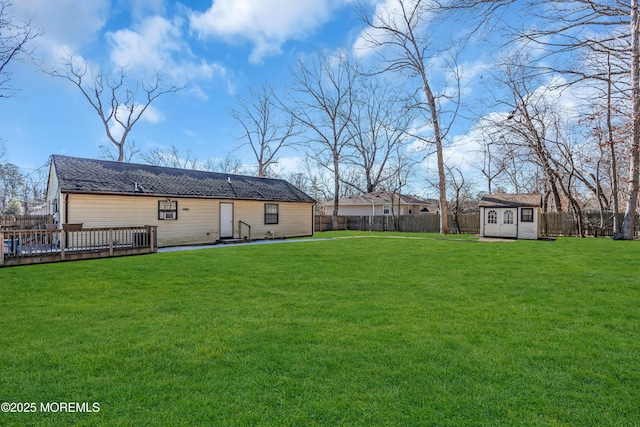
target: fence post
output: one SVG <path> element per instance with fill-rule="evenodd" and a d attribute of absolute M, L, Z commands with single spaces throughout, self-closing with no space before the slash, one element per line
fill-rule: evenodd
<path fill-rule="evenodd" d="M 111 228 L 109 228 L 109 238 L 108 236 L 109 242 L 109 255 L 112 256 L 113 256 L 113 229 Z"/>
<path fill-rule="evenodd" d="M 66 238 L 67 232 L 65 231 L 61 231 L 60 234 L 60 246 L 61 256 L 61 260 L 65 260 L 65 256 Z"/>
<path fill-rule="evenodd" d="M 157 226 L 152 226 L 148 225 L 144 227 L 146 227 L 149 234 L 149 239 L 150 251 L 153 253 L 157 252 Z"/>
<path fill-rule="evenodd" d="M 4 233 L 0 231 L 0 267 L 4 266 L 4 258 L 5 260 L 4 251 Z"/>

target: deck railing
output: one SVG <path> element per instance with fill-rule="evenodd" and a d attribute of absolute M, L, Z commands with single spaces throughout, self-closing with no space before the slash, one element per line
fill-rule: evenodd
<path fill-rule="evenodd" d="M 22 230 L 0 229 L 0 266 L 19 265 L 72 260 L 150 253 L 157 251 L 157 226 L 141 226 L 139 227 L 87 228 L 44 230 Z"/>

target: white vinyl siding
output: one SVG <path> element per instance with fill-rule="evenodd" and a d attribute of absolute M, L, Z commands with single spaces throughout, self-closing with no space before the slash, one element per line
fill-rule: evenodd
<path fill-rule="evenodd" d="M 312 203 L 292 202 L 279 202 L 279 224 L 264 224 L 264 201 L 250 201 L 184 198 L 178 198 L 178 219 L 174 221 L 163 221 L 158 219 L 158 201 L 167 197 L 103 195 L 69 194 L 69 204 L 68 223 L 81 223 L 87 228 L 158 225 L 158 247 L 168 246 L 215 243 L 219 238 L 219 226 L 220 222 L 219 211 L 220 202 L 234 202 L 234 235 L 239 236 L 239 220 L 251 225 L 252 239 L 265 239 L 269 230 L 279 237 L 309 236 L 313 234 Z M 246 234 L 245 227 L 242 234 Z"/>
<path fill-rule="evenodd" d="M 51 167 L 49 177 L 46 197 L 47 211 L 48 214 L 54 215 L 54 212 L 52 212 L 52 206 L 55 202 L 57 205 L 58 211 L 55 215 L 55 219 L 58 223 L 62 220 L 63 216 L 63 204 L 60 196 L 59 187 L 59 183 L 57 177 L 55 173 L 54 167 Z"/>

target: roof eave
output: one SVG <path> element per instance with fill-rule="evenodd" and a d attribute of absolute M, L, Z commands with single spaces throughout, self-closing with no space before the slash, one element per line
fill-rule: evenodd
<path fill-rule="evenodd" d="M 60 193 L 72 194 L 95 195 L 125 196 L 146 197 L 177 198 L 205 199 L 212 200 L 240 200 L 253 201 L 276 202 L 288 202 L 311 203 L 317 203 L 313 200 L 303 200 L 281 199 L 256 198 L 236 197 L 211 196 L 201 195 L 190 195 L 168 194 L 160 193 L 124 192 L 92 191 L 86 191 L 74 189 L 68 189 L 60 188 Z"/>

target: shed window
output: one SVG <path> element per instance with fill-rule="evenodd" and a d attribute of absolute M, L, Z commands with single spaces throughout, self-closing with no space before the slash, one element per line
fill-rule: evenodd
<path fill-rule="evenodd" d="M 178 214 L 177 215 L 178 208 L 177 201 L 173 200 L 158 200 L 158 220 L 177 220 Z"/>
<path fill-rule="evenodd" d="M 532 208 L 522 208 L 521 211 L 521 222 L 532 222 L 534 221 L 533 214 L 534 209 Z"/>
<path fill-rule="evenodd" d="M 391 211 L 390 205 L 384 205 L 383 208 L 383 214 L 386 215 L 390 215 L 390 211 Z"/>
<path fill-rule="evenodd" d="M 497 212 L 494 210 L 489 210 L 487 214 L 487 223 L 490 224 L 497 224 Z"/>
<path fill-rule="evenodd" d="M 509 210 L 505 210 L 503 214 L 503 223 L 506 224 L 513 224 L 514 222 L 514 216 L 513 211 Z"/>
<path fill-rule="evenodd" d="M 278 224 L 279 222 L 279 205 L 277 204 L 265 204 L 265 216 L 264 223 L 267 224 Z"/>

